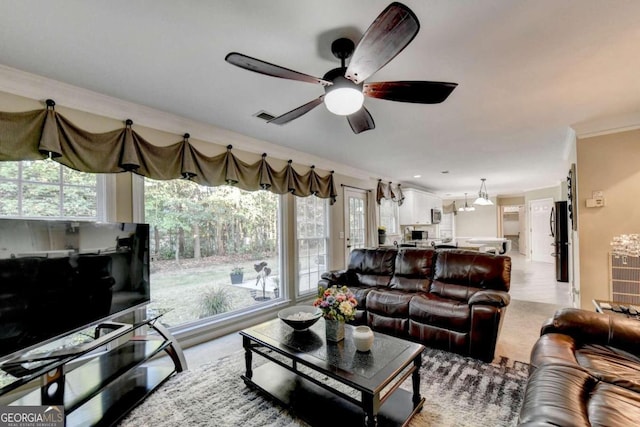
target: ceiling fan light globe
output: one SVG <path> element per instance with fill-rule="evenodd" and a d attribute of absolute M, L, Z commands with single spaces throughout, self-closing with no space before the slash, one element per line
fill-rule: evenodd
<path fill-rule="evenodd" d="M 364 100 L 364 95 L 361 90 L 353 87 L 339 87 L 327 92 L 324 98 L 324 102 L 326 107 L 331 113 L 344 116 L 352 114 L 358 111 L 362 107 Z"/>

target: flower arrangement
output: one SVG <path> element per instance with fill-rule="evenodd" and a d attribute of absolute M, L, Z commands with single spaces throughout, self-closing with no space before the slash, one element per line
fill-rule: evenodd
<path fill-rule="evenodd" d="M 381 234 L 385 234 L 386 232 L 386 227 L 384 226 L 378 226 L 378 233 Z"/>
<path fill-rule="evenodd" d="M 313 305 L 321 309 L 325 318 L 330 320 L 347 321 L 353 320 L 355 317 L 357 302 L 353 293 L 345 286 L 339 287 L 333 286 L 326 289 L 319 287 L 318 298 L 314 301 Z"/>
<path fill-rule="evenodd" d="M 231 274 L 238 275 L 243 274 L 243 267 L 238 266 L 234 266 L 231 271 Z"/>

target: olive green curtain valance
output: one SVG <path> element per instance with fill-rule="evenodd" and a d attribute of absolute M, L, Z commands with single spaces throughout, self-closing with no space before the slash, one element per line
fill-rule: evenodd
<path fill-rule="evenodd" d="M 124 128 L 102 133 L 92 133 L 79 128 L 53 109 L 52 101 L 48 101 L 48 109 L 14 113 L 0 112 L 0 161 L 38 160 L 48 157 L 75 170 L 91 173 L 119 173 L 128 171 L 157 180 L 188 179 L 205 186 L 233 185 L 245 190 L 253 191 L 263 189 L 278 194 L 290 193 L 302 197 L 313 195 L 322 198 L 328 198 L 333 205 L 337 196 L 332 173 L 320 177 L 313 165 L 307 173 L 298 173 L 292 166 L 292 160 L 281 170 L 274 169 L 266 160 L 266 153 L 258 162 L 248 163 L 236 158 L 229 145 L 226 152 L 215 156 L 206 156 L 193 147 L 188 140 L 189 135 L 185 134 L 182 141 L 168 146 L 157 146 L 146 140 L 132 129 L 132 122 L 128 119 Z"/>
<path fill-rule="evenodd" d="M 376 193 L 376 200 L 379 205 L 382 199 L 392 200 L 398 203 L 398 206 L 402 206 L 404 199 L 404 195 L 401 188 L 401 184 L 398 184 L 394 190 L 391 182 L 387 183 L 383 183 L 379 178 Z"/>

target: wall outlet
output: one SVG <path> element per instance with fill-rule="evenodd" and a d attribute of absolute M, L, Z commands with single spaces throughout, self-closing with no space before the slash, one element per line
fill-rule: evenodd
<path fill-rule="evenodd" d="M 593 207 L 604 207 L 605 205 L 605 199 L 603 198 L 597 198 L 599 199 L 594 198 L 592 199 L 587 199 L 586 202 L 586 207 L 592 208 Z"/>

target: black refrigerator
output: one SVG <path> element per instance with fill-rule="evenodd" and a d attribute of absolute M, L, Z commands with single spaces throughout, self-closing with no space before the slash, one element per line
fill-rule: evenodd
<path fill-rule="evenodd" d="M 556 272 L 556 281 L 565 282 L 569 282 L 568 265 L 568 207 L 566 201 L 555 202 L 550 215 L 550 231 L 554 239 L 553 248 L 553 254 L 555 258 Z"/>

